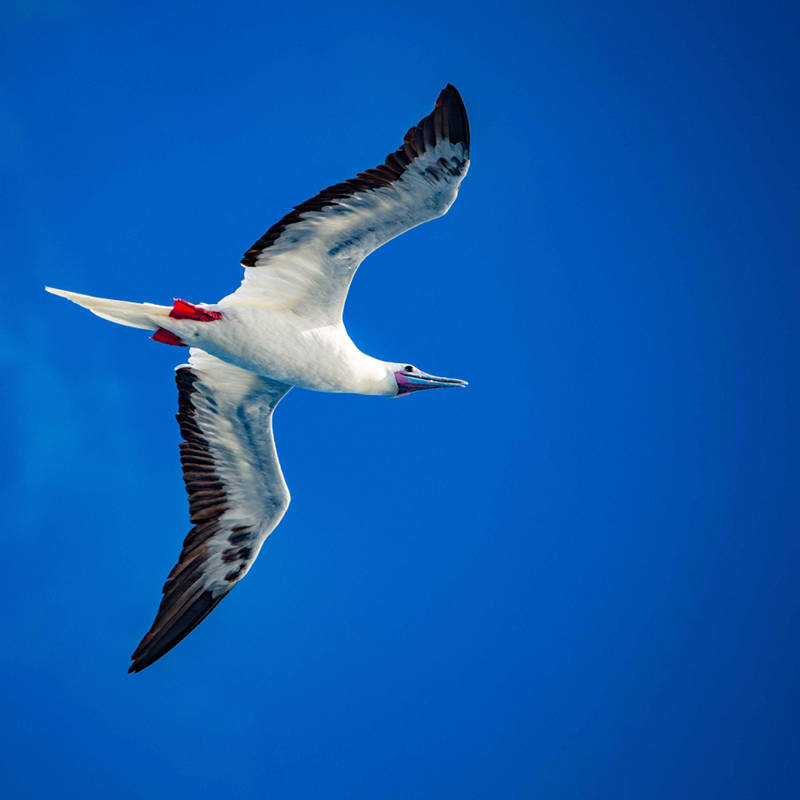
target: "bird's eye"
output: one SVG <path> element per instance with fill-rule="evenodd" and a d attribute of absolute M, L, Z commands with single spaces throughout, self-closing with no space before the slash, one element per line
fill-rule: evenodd
<path fill-rule="evenodd" d="M 409 365 L 407 365 L 404 367 L 404 371 L 407 372 L 413 372 L 414 370 L 413 366 Z"/>

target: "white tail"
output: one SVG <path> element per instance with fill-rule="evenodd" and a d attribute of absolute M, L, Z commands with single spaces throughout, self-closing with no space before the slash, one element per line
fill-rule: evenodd
<path fill-rule="evenodd" d="M 45 287 L 46 291 L 65 298 L 89 310 L 97 316 L 112 322 L 132 327 L 150 330 L 157 330 L 160 326 L 160 321 L 169 316 L 170 307 L 155 304 L 130 302 L 94 297 L 49 287 Z"/>

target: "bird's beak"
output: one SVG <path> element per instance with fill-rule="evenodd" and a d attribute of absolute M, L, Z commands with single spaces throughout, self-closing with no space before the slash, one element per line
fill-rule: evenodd
<path fill-rule="evenodd" d="M 437 388 L 460 387 L 462 388 L 467 386 L 468 382 L 460 379 L 440 377 L 421 372 L 409 373 L 403 371 L 399 371 L 395 373 L 398 385 L 398 395 L 404 394 L 418 390 Z"/>

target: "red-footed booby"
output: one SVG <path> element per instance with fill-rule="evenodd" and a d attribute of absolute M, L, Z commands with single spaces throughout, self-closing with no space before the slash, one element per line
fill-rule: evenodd
<path fill-rule="evenodd" d="M 447 213 L 469 167 L 469 129 L 466 111 L 458 91 L 450 84 L 441 93 L 432 112 L 406 134 L 402 146 L 378 166 L 325 190 L 298 206 L 269 229 L 243 256 L 244 278 L 238 289 L 215 304 L 192 304 L 177 299 L 172 307 L 97 298 L 47 287 L 47 291 L 69 299 L 105 319 L 128 326 L 152 330 L 155 341 L 190 347 L 189 363 L 177 367 L 181 459 L 193 527 L 163 588 L 163 598 L 152 626 L 133 654 L 130 672 L 138 672 L 155 662 L 194 629 L 248 572 L 266 539 L 282 519 L 291 499 L 276 455 L 271 420 L 275 407 L 294 385 L 317 391 L 398 397 L 423 389 L 466 386 L 465 381 L 431 375 L 403 362 L 386 362 L 363 354 L 349 338 L 341 317 L 350 283 L 362 259 L 389 240 L 420 224 Z"/>

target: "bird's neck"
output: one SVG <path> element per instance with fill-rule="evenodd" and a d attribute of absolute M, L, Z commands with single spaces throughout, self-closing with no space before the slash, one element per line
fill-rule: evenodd
<path fill-rule="evenodd" d="M 362 353 L 359 351 L 356 359 L 352 362 L 352 366 L 353 392 L 357 394 L 393 397 L 397 391 L 397 385 L 393 369 L 384 362 Z"/>
<path fill-rule="evenodd" d="M 394 396 L 398 388 L 391 365 L 385 362 L 367 355 L 359 350 L 349 337 L 343 324 L 307 330 L 304 334 L 304 340 L 307 346 L 311 342 L 310 352 L 314 353 L 313 361 L 314 365 L 310 372 L 312 380 L 298 385 L 320 391 L 337 392 L 381 396 Z"/>

